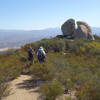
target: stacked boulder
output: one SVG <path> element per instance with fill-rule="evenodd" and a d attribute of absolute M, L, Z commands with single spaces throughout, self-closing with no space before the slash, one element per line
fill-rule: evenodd
<path fill-rule="evenodd" d="M 67 36 L 72 35 L 75 33 L 75 20 L 74 19 L 70 19 L 68 20 L 62 25 L 61 29 L 63 33 L 63 35 Z"/>
<path fill-rule="evenodd" d="M 70 19 L 68 20 L 62 25 L 61 29 L 63 33 L 63 35 L 71 36 L 75 38 L 81 38 L 90 40 L 94 40 L 94 39 L 91 28 L 90 27 L 86 22 L 81 21 L 77 21 L 77 29 L 75 29 L 75 20 L 74 19 Z"/>

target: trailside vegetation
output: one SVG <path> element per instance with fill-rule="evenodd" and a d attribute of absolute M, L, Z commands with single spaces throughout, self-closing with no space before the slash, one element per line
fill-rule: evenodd
<path fill-rule="evenodd" d="M 5 85 L 7 81 L 13 79 L 17 77 L 22 73 L 26 73 L 32 75 L 33 79 L 39 80 L 39 83 L 41 80 L 41 84 L 38 92 L 40 93 L 41 97 L 41 99 L 46 100 L 54 100 L 58 99 L 62 96 L 63 96 L 66 91 L 71 91 L 71 92 L 75 91 L 74 94 L 75 98 L 68 97 L 70 98 L 68 100 L 78 99 L 76 100 L 100 100 L 100 38 L 96 36 L 95 37 L 96 41 L 91 41 L 83 39 L 79 39 L 71 40 L 64 38 L 56 38 L 58 37 L 51 39 L 44 39 L 35 43 L 27 44 L 19 50 L 5 54 L 0 55 L 0 83 Z M 47 54 L 46 57 L 46 62 L 42 63 L 38 63 L 37 59 L 36 54 L 34 64 L 30 64 L 26 69 L 24 68 L 27 61 L 27 57 L 28 57 L 27 53 L 27 49 L 30 45 L 34 49 L 36 53 L 38 49 L 41 45 L 42 46 L 44 47 Z M 0 87 L 0 95 L 1 97 L 1 92 L 2 90 Z M 6 92 L 5 91 L 4 89 L 2 93 Z M 4 81 L 4 83 L 3 83 L 3 79 Z"/>

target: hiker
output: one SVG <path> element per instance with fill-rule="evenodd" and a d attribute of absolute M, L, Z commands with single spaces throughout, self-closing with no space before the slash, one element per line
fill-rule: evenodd
<path fill-rule="evenodd" d="M 38 61 L 41 62 L 45 62 L 46 54 L 42 46 L 38 49 L 37 53 Z"/>
<path fill-rule="evenodd" d="M 31 46 L 30 47 L 29 46 L 27 50 L 28 54 L 28 61 L 32 61 L 30 62 L 34 63 L 34 51 Z"/>

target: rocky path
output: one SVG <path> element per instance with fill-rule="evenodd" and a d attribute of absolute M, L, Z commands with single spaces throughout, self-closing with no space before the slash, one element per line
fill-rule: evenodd
<path fill-rule="evenodd" d="M 39 94 L 37 93 L 38 87 L 37 88 L 33 82 L 35 81 L 31 80 L 31 76 L 25 75 L 21 75 L 21 76 L 11 82 L 11 95 L 7 96 L 9 97 L 3 98 L 3 100 L 38 100 Z"/>

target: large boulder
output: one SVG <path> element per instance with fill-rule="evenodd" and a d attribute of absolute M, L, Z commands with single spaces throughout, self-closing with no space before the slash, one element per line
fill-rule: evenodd
<path fill-rule="evenodd" d="M 78 27 L 75 32 L 73 36 L 76 38 L 82 38 L 91 40 L 95 40 L 94 39 L 91 28 L 90 27 L 86 22 L 78 21 L 77 24 Z"/>
<path fill-rule="evenodd" d="M 75 32 L 75 20 L 74 19 L 70 19 L 66 21 L 61 27 L 61 29 L 63 33 L 63 35 L 68 36 L 72 36 Z"/>

